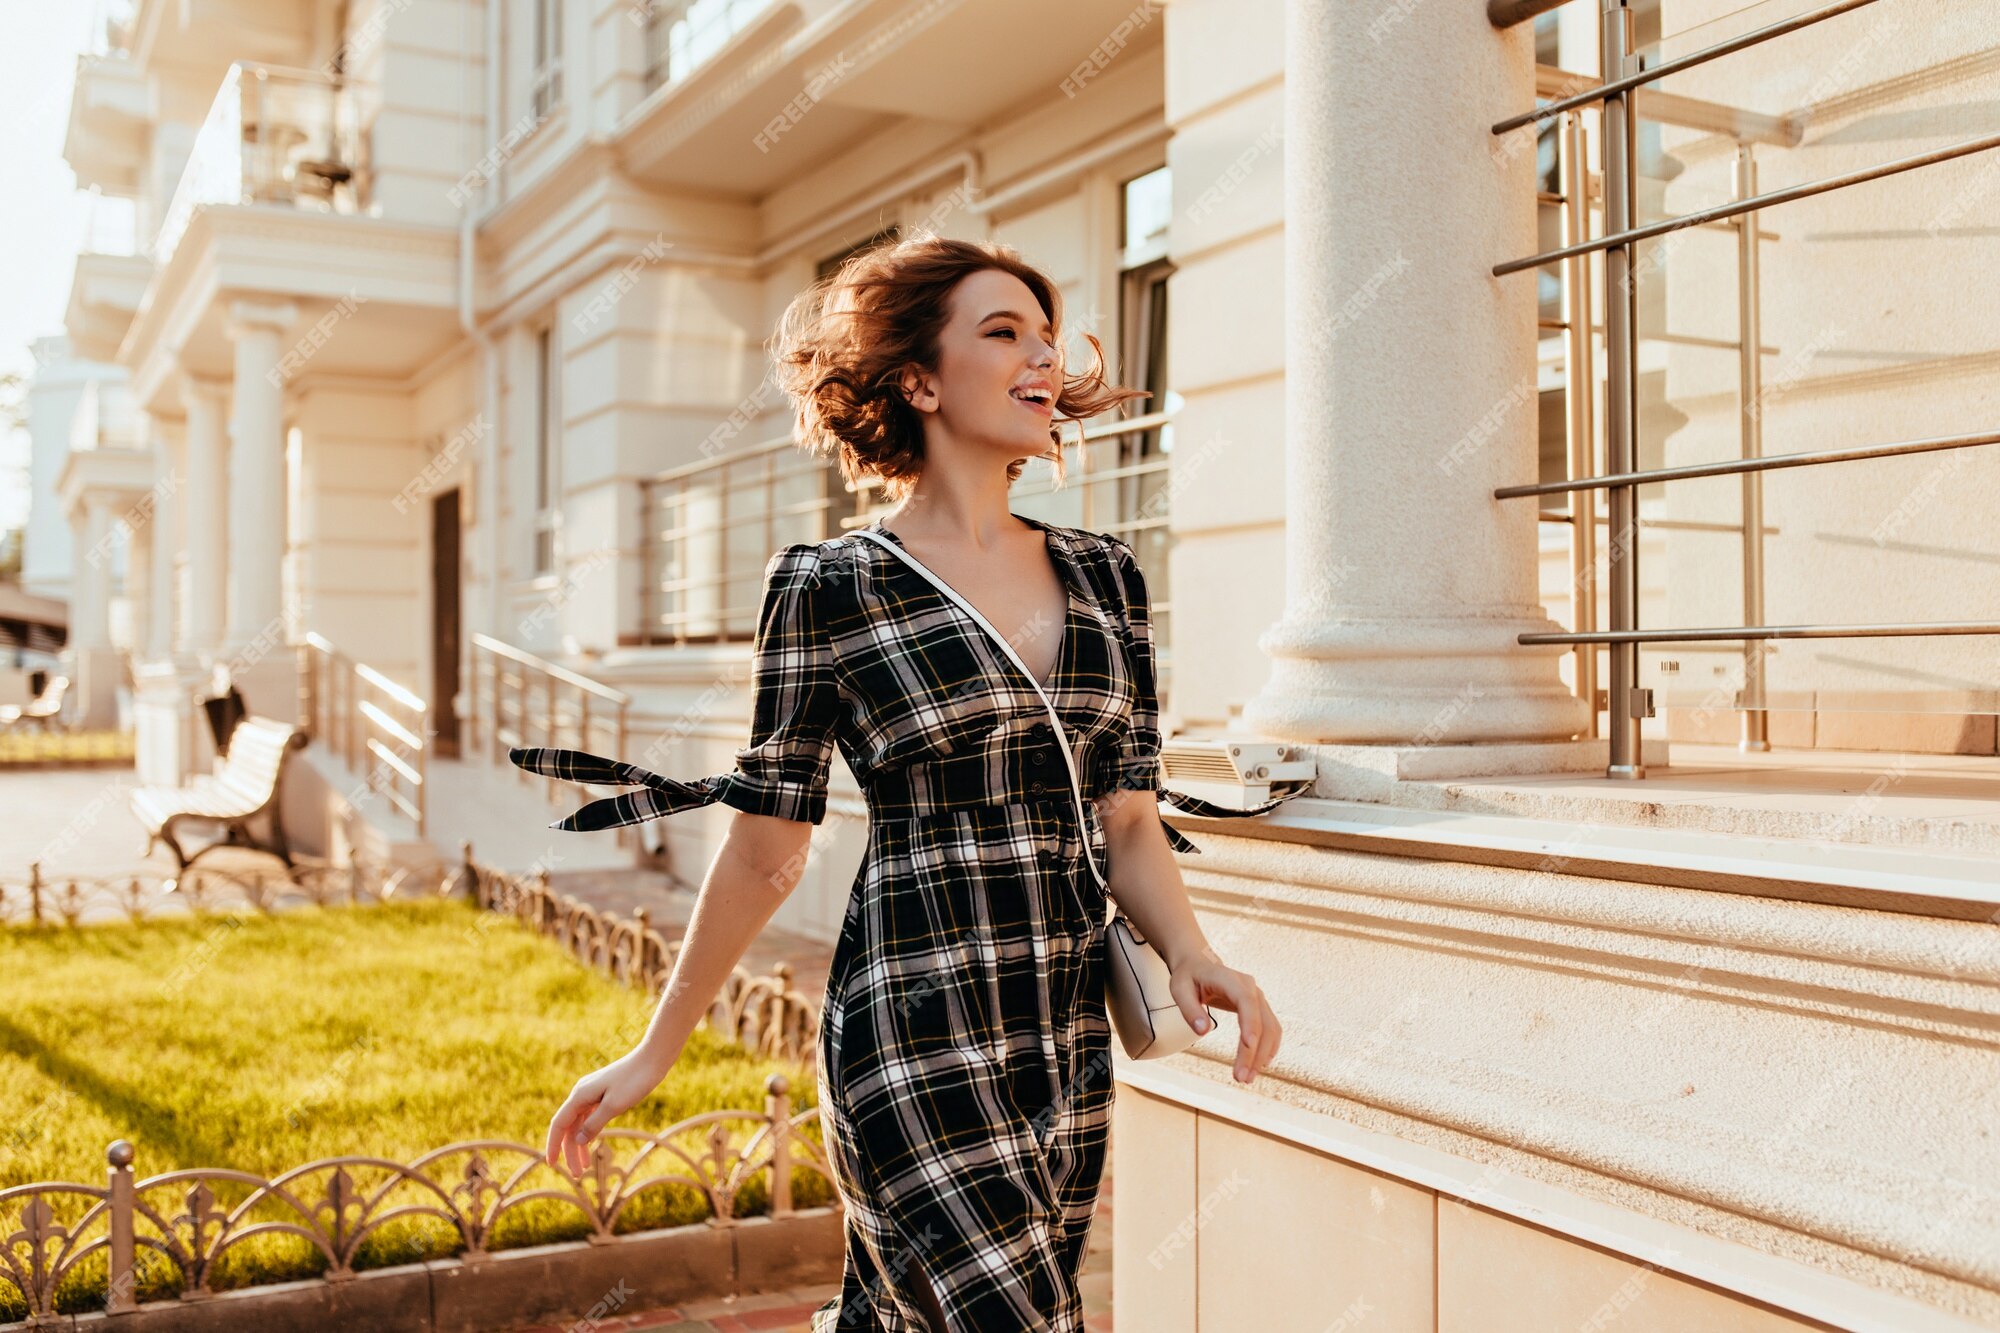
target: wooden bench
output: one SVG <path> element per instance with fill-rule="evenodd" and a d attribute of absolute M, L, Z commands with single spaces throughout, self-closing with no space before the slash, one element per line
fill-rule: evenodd
<path fill-rule="evenodd" d="M 51 678 L 37 697 L 25 705 L 0 706 L 0 726 L 24 728 L 31 724 L 46 733 L 58 724 L 60 711 L 70 682 L 67 676 L 58 675 Z"/>
<path fill-rule="evenodd" d="M 157 842 L 164 842 L 175 854 L 178 867 L 176 881 L 198 858 L 217 848 L 235 845 L 279 857 L 289 870 L 294 864 L 282 825 L 279 802 L 285 761 L 291 750 L 302 747 L 309 739 L 302 729 L 268 718 L 248 716 L 229 734 L 226 754 L 213 774 L 199 776 L 184 787 L 140 787 L 130 795 L 131 807 L 149 834 L 147 854 Z M 225 836 L 189 856 L 183 848 L 177 828 L 184 822 L 222 823 Z M 256 838 L 248 826 L 261 816 L 268 820 L 268 836 Z"/>

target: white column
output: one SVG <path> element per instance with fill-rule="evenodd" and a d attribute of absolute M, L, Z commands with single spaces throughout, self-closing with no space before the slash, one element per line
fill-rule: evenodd
<path fill-rule="evenodd" d="M 125 521 L 126 570 L 125 593 L 128 606 L 130 640 L 127 648 L 134 662 L 149 660 L 154 620 L 153 608 L 155 582 L 152 557 L 153 520 L 147 516 L 141 504 L 127 510 Z"/>
<path fill-rule="evenodd" d="M 188 466 L 185 517 L 190 570 L 185 640 L 181 650 L 195 656 L 210 658 L 220 655 L 227 598 L 227 504 L 230 488 L 223 420 L 224 385 L 186 375 L 181 384 L 186 415 L 186 448 Z"/>
<path fill-rule="evenodd" d="M 144 655 L 153 662 L 170 658 L 175 646 L 177 558 L 182 545 L 179 520 L 187 477 L 178 457 L 179 451 L 161 428 L 154 427 L 155 478 L 151 524 L 151 551 L 149 573 L 151 588 L 149 634 L 144 646 Z"/>
<path fill-rule="evenodd" d="M 286 509 L 283 384 L 278 368 L 284 335 L 297 316 L 294 306 L 237 301 L 229 307 L 228 332 L 234 344 L 233 409 L 229 429 L 231 445 L 228 516 L 230 553 L 227 627 L 224 636 L 225 654 L 233 655 L 282 633 L 282 570 L 285 551 Z"/>
<path fill-rule="evenodd" d="M 1535 502 L 1494 500 L 1493 488 L 1536 478 L 1535 283 L 1525 275 L 1492 276 L 1491 264 L 1536 249 L 1532 145 L 1508 158 L 1489 123 L 1533 103 L 1531 25 L 1496 32 L 1479 4 L 1428 4 L 1409 9 L 1395 25 L 1371 33 L 1381 7 L 1287 0 L 1285 17 L 1286 611 L 1258 642 L 1273 659 L 1268 683 L 1246 706 L 1244 724 L 1266 735 L 1307 741 L 1397 745 L 1568 738 L 1585 725 L 1584 707 L 1559 680 L 1559 648 L 1518 645 L 1518 632 L 1556 629 L 1538 604 Z M 1439 92 L 1439 71 L 1452 71 L 1450 91 Z"/>
<path fill-rule="evenodd" d="M 110 630 L 110 583 L 113 516 L 110 496 L 85 490 L 79 497 L 78 512 L 72 512 L 73 552 L 68 653 L 71 664 L 74 699 L 71 716 L 78 726 L 93 729 L 113 727 L 117 723 L 120 659 L 112 644 Z"/>
<path fill-rule="evenodd" d="M 87 492 L 82 498 L 82 514 L 73 518 L 74 550 L 70 627 L 70 644 L 80 650 L 108 649 L 112 646 L 109 619 L 112 515 L 108 497 Z"/>

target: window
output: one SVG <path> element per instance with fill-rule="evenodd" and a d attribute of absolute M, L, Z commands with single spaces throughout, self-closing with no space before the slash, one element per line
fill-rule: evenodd
<path fill-rule="evenodd" d="M 899 235 L 899 229 L 893 226 L 877 232 L 865 240 L 848 247 L 836 254 L 818 262 L 815 271 L 816 279 L 824 279 L 835 273 L 852 256 L 895 241 Z"/>
<path fill-rule="evenodd" d="M 1123 248 L 1122 268 L 1130 269 L 1166 255 L 1173 206 L 1170 168 L 1164 166 L 1123 182 L 1121 200 Z"/>
<path fill-rule="evenodd" d="M 770 0 L 641 0 L 646 6 L 645 42 L 647 92 L 682 79 L 709 58 L 770 5 Z"/>
<path fill-rule="evenodd" d="M 531 0 L 533 9 L 533 26 L 532 41 L 533 65 L 530 82 L 531 112 L 537 120 L 552 114 L 562 97 L 562 40 L 563 8 L 561 0 Z"/>
<path fill-rule="evenodd" d="M 1168 383 L 1167 304 L 1172 263 L 1167 254 L 1174 200 L 1170 168 L 1164 166 L 1122 182 L 1118 344 L 1118 381 L 1149 392 L 1148 398 L 1133 401 L 1124 411 L 1135 417 L 1173 411 L 1177 403 Z M 1172 609 L 1167 560 L 1169 455 L 1173 446 L 1171 422 L 1105 436 L 1092 442 L 1087 472 L 1106 475 L 1110 493 L 1093 496 L 1099 528 L 1116 533 L 1130 545 L 1147 574 L 1162 680 L 1167 669 Z"/>
<path fill-rule="evenodd" d="M 556 569 L 561 518 L 560 465 L 560 365 L 553 327 L 545 327 L 536 334 L 534 453 L 534 572 L 538 575 L 552 573 Z"/>

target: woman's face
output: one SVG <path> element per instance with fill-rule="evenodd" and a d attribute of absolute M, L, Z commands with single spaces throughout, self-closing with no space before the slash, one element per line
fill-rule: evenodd
<path fill-rule="evenodd" d="M 1061 350 L 1053 342 L 1054 331 L 1029 287 L 1012 273 L 984 269 L 961 280 L 951 293 L 949 318 L 939 336 L 939 364 L 913 396 L 912 405 L 935 415 L 935 425 L 954 439 L 1006 451 L 1008 459 L 1043 456 L 1051 452 L 1054 405 L 1063 383 Z"/>

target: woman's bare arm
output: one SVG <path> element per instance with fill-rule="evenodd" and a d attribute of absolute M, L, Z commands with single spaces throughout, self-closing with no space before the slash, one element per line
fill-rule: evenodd
<path fill-rule="evenodd" d="M 582 1176 L 591 1143 L 610 1121 L 645 1099 L 670 1071 L 693 1031 L 748 948 L 798 881 L 807 857 L 812 823 L 736 810 L 721 847 L 706 876 L 668 982 L 643 1036 L 631 1051 L 579 1080 L 550 1122 L 544 1156 L 551 1167 L 566 1164 L 573 1175 Z"/>
<path fill-rule="evenodd" d="M 1150 792 L 1118 789 L 1095 799 L 1106 835 L 1112 896 L 1172 969 L 1192 958 L 1213 953 L 1188 899 L 1179 868 L 1158 812 L 1158 800 Z"/>
<path fill-rule="evenodd" d="M 638 1045 L 667 1070 L 751 944 L 795 886 L 803 870 L 814 824 L 735 810 L 723 842 L 701 888 L 672 972 L 647 1030 Z"/>
<path fill-rule="evenodd" d="M 1225 964 L 1200 927 L 1158 812 L 1158 799 L 1149 792 L 1118 790 L 1097 798 L 1100 821 L 1105 830 L 1109 860 L 1109 893 L 1171 968 L 1173 996 L 1197 1032 L 1205 1032 L 1204 1005 L 1213 1004 L 1237 1013 L 1239 1037 L 1234 1064 L 1234 1078 L 1247 1084 L 1275 1057 L 1283 1033 L 1280 1023 L 1253 976 Z"/>

